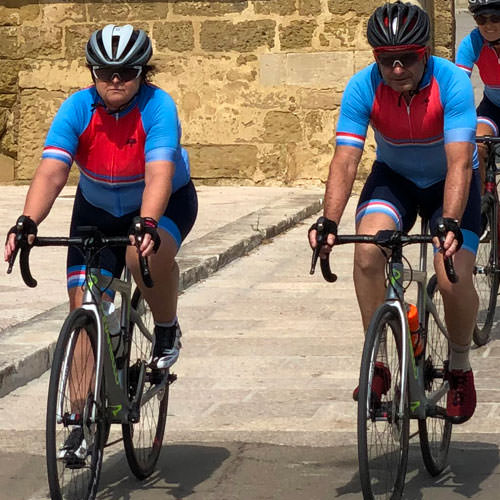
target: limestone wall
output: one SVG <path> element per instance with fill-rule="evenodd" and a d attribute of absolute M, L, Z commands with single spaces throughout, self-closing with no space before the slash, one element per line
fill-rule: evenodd
<path fill-rule="evenodd" d="M 193 176 L 201 181 L 215 183 L 308 185 L 324 181 L 333 150 L 335 126 L 343 88 L 352 74 L 372 61 L 371 53 L 365 39 L 366 22 L 372 10 L 385 2 L 378 0 L 346 0 L 164 1 L 97 1 L 3 0 L 0 4 L 0 148 L 0 180 L 29 181 L 37 165 L 47 129 L 59 105 L 67 94 L 91 83 L 90 76 L 84 65 L 84 46 L 91 31 L 109 22 L 118 24 L 131 23 L 148 31 L 154 42 L 153 61 L 159 69 L 152 80 L 171 94 L 177 103 L 183 125 L 183 143 L 190 152 Z M 434 19 L 439 20 L 434 35 L 436 53 L 452 57 L 454 25 L 453 2 L 446 0 L 424 0 Z M 370 141 L 363 162 L 361 177 L 373 155 L 373 146 Z"/>

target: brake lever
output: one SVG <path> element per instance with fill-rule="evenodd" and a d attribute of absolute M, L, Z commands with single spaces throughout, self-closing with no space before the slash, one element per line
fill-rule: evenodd
<path fill-rule="evenodd" d="M 313 252 L 311 264 L 310 275 L 314 274 L 317 261 L 320 255 L 320 250 L 325 241 L 324 228 L 322 218 L 320 218 L 317 223 L 316 246 L 313 250 Z M 322 273 L 324 279 L 329 282 L 334 282 L 337 280 L 337 276 L 331 272 L 329 261 L 329 255 L 324 259 L 320 259 L 320 266 Z"/>
<path fill-rule="evenodd" d="M 17 255 L 19 251 L 19 247 L 17 245 L 14 250 L 8 260 L 8 263 L 7 274 L 11 274 Z"/>
<path fill-rule="evenodd" d="M 451 283 L 458 283 L 458 276 L 455 270 L 452 257 L 446 257 L 444 254 L 444 242 L 447 236 L 440 234 L 438 237 L 440 242 L 441 248 L 441 252 L 443 255 L 443 261 L 445 269 L 446 274 L 448 279 Z M 442 231 L 445 231 L 444 225 L 443 228 L 438 228 Z"/>

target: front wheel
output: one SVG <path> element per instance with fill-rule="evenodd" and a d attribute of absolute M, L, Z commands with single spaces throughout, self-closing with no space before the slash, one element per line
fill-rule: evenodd
<path fill-rule="evenodd" d="M 77 309 L 70 313 L 62 327 L 54 354 L 50 377 L 46 421 L 46 459 L 51 499 L 72 499 L 93 500 L 96 495 L 103 457 L 103 450 L 107 424 L 101 404 L 102 397 L 95 397 L 97 330 L 94 317 L 88 311 Z"/>
<path fill-rule="evenodd" d="M 376 312 L 368 329 L 365 340 L 361 364 L 358 401 L 358 453 L 360 477 L 364 499 L 384 498 L 397 499 L 401 497 L 403 491 L 408 459 L 409 433 L 409 415 L 407 386 L 402 386 L 401 346 L 402 332 L 401 323 L 397 309 L 384 303 Z"/>
<path fill-rule="evenodd" d="M 425 327 L 426 337 L 423 358 L 423 369 L 425 396 L 428 398 L 443 386 L 447 360 L 449 351 L 448 340 L 445 333 L 440 329 L 444 327 L 444 311 L 442 298 L 438 288 L 436 274 L 430 280 L 427 287 L 427 294 L 435 308 L 436 316 L 427 310 L 425 321 Z M 440 474 L 446 466 L 452 430 L 452 425 L 446 418 L 446 392 L 440 400 L 435 402 L 435 406 L 432 410 L 433 414 L 425 419 L 418 419 L 421 451 L 424 463 L 429 473 L 433 476 Z"/>
<path fill-rule="evenodd" d="M 479 308 L 475 328 L 473 334 L 473 340 L 476 345 L 481 346 L 488 342 L 495 314 L 499 284 L 498 263 L 498 205 L 493 199 L 483 205 L 481 216 L 481 232 L 474 270 L 474 284 L 479 297 Z"/>
<path fill-rule="evenodd" d="M 129 399 L 133 399 L 138 390 L 143 390 L 143 400 L 148 400 L 141 405 L 138 421 L 122 425 L 122 429 L 126 456 L 130 467 L 135 476 L 140 479 L 145 479 L 152 473 L 160 455 L 166 422 L 169 391 L 169 383 L 162 389 L 158 391 L 151 398 L 147 399 L 149 393 L 156 390 L 155 386 L 163 381 L 170 374 L 147 367 L 143 389 L 138 386 L 142 366 L 147 366 L 152 354 L 154 323 L 153 317 L 149 307 L 137 287 L 132 298 L 131 305 L 138 318 L 137 322 L 131 321 L 129 349 L 127 360 L 127 383 Z"/>

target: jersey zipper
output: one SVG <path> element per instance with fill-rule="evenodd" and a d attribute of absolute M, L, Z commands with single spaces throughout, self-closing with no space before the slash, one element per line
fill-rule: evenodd
<path fill-rule="evenodd" d="M 116 151 L 117 150 L 113 149 L 113 154 L 111 170 L 112 184 L 113 188 L 114 186 L 114 182 L 116 175 Z M 116 112 L 115 114 L 114 112 L 115 122 L 115 136 L 118 129 L 119 113 L 120 112 Z"/>
<path fill-rule="evenodd" d="M 408 121 L 410 134 L 410 139 L 413 143 L 414 138 L 413 131 L 411 115 L 411 104 L 413 100 L 414 96 L 412 96 L 409 103 L 406 103 L 406 100 L 404 101 L 406 106 L 407 112 Z"/>

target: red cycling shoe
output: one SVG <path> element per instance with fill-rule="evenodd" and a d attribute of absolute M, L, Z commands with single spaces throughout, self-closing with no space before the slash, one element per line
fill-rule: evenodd
<path fill-rule="evenodd" d="M 461 370 L 452 370 L 445 373 L 445 379 L 449 382 L 450 388 L 447 395 L 447 419 L 454 424 L 460 424 L 465 422 L 471 418 L 474 413 L 476 405 L 476 393 L 474 383 L 474 378 L 472 370 L 465 371 Z"/>
<path fill-rule="evenodd" d="M 375 365 L 372 381 L 372 396 L 375 396 L 376 403 L 380 403 L 383 394 L 384 396 L 390 388 L 391 384 L 391 376 L 389 368 L 381 362 L 376 362 Z M 359 386 L 354 389 L 353 394 L 353 399 L 358 402 L 359 392 Z"/>

